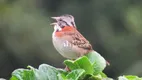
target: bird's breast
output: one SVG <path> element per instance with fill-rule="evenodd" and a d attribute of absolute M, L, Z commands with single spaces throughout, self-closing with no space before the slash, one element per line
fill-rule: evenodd
<path fill-rule="evenodd" d="M 53 44 L 56 49 L 63 57 L 71 59 L 76 59 L 78 56 L 76 52 L 74 50 L 73 52 L 72 45 L 69 41 L 65 40 L 62 39 L 62 38 L 54 36 L 54 33 L 52 36 L 53 41 L 52 39 L 53 43 Z"/>

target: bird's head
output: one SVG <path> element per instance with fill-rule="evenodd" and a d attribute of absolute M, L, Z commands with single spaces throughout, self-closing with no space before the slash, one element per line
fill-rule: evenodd
<path fill-rule="evenodd" d="M 61 30 L 62 28 L 67 27 L 72 27 L 76 28 L 75 21 L 74 22 L 74 17 L 71 15 L 65 14 L 67 15 L 64 15 L 56 17 L 50 17 L 55 20 L 57 21 L 53 23 L 50 24 L 53 25 L 55 27 L 57 27 L 53 29 L 56 29 Z"/>

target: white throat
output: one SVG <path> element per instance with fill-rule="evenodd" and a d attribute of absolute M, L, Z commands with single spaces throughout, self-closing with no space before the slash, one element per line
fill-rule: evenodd
<path fill-rule="evenodd" d="M 56 25 L 58 24 L 54 25 L 54 32 L 58 31 L 56 30 L 60 31 L 63 29 L 58 25 Z"/>

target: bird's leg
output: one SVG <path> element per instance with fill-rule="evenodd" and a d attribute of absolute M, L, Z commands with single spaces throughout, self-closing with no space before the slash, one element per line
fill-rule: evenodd
<path fill-rule="evenodd" d="M 67 71 L 72 71 L 69 69 L 70 68 L 66 66 L 65 69 Z"/>

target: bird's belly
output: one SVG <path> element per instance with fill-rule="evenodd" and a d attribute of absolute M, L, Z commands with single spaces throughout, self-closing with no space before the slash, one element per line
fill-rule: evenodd
<path fill-rule="evenodd" d="M 71 59 L 75 59 L 78 58 L 78 53 L 75 52 L 72 48 L 71 42 L 70 44 L 68 41 L 57 38 L 53 38 L 53 44 L 56 49 L 63 57 Z"/>

